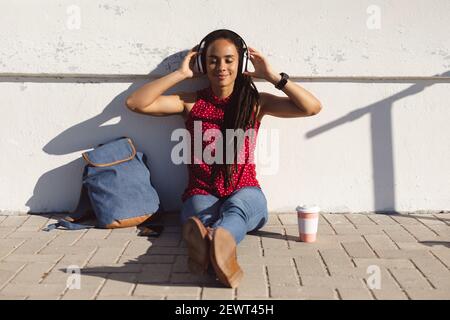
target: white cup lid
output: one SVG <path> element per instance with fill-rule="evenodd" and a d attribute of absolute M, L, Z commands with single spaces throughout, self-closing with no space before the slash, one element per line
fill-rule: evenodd
<path fill-rule="evenodd" d="M 319 213 L 320 209 L 317 205 L 305 205 L 303 204 L 296 207 L 296 209 L 297 213 L 298 212 L 317 213 Z"/>

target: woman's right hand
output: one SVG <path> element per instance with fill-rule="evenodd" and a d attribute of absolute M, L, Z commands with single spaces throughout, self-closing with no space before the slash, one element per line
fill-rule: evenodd
<path fill-rule="evenodd" d="M 191 49 L 185 57 L 181 64 L 181 65 L 178 70 L 186 76 L 186 78 L 191 78 L 198 75 L 201 75 L 201 73 L 197 72 L 194 67 L 195 63 L 195 59 L 196 59 L 198 54 L 197 50 L 198 44 Z"/>

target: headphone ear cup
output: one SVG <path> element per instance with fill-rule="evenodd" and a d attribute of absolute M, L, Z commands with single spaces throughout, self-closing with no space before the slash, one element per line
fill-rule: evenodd
<path fill-rule="evenodd" d="M 204 73 L 204 70 L 201 59 L 201 56 L 203 49 L 205 37 L 201 41 L 196 47 L 197 53 L 198 53 L 195 58 L 194 62 L 194 71 L 200 73 Z"/>
<path fill-rule="evenodd" d="M 205 69 L 203 64 L 202 61 L 201 56 L 201 52 L 199 55 L 199 61 L 200 71 L 202 74 L 206 74 L 206 69 Z"/>
<path fill-rule="evenodd" d="M 203 73 L 202 70 L 201 63 L 200 54 L 197 54 L 195 60 L 195 71 L 199 73 Z"/>
<path fill-rule="evenodd" d="M 243 56 L 242 68 L 241 73 L 245 73 L 243 72 L 248 71 L 247 69 L 248 63 L 248 52 L 249 51 L 245 50 Z"/>

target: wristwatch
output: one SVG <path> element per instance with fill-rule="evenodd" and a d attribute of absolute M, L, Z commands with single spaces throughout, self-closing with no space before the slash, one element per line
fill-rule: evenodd
<path fill-rule="evenodd" d="M 289 79 L 289 77 L 286 73 L 282 72 L 279 74 L 283 77 L 281 79 L 275 86 L 277 89 L 282 90 L 286 84 L 288 79 Z"/>

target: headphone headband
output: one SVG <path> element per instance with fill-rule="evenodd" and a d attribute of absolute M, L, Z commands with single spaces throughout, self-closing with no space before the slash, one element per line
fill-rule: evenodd
<path fill-rule="evenodd" d="M 248 71 L 247 69 L 249 57 L 248 48 L 243 38 L 235 32 L 231 30 L 227 29 L 217 29 L 219 30 L 212 31 L 201 40 L 198 46 L 198 53 L 199 53 L 196 58 L 196 64 L 198 69 L 200 73 L 206 74 L 206 69 L 203 65 L 201 60 L 201 56 L 204 49 L 204 47 L 206 43 L 206 39 L 212 35 L 212 34 L 217 33 L 223 31 L 227 31 L 232 33 L 237 36 L 238 40 L 239 38 L 242 43 L 242 46 L 244 50 L 243 56 L 241 73 Z"/>

